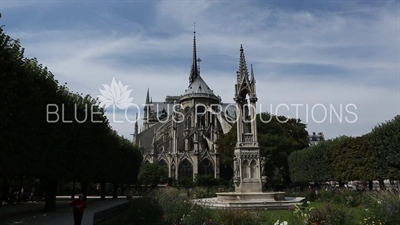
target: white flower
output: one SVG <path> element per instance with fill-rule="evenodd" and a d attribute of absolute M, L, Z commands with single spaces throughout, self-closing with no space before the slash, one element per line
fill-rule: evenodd
<path fill-rule="evenodd" d="M 279 225 L 279 220 L 278 220 L 273 224 L 275 225 Z"/>
<path fill-rule="evenodd" d="M 102 85 L 105 89 L 103 90 L 99 89 L 101 95 L 97 96 L 99 99 L 100 103 L 100 107 L 102 107 L 106 108 L 113 104 L 115 104 L 118 108 L 123 109 L 125 109 L 129 107 L 132 103 L 133 98 L 130 98 L 130 94 L 133 90 L 127 90 L 128 86 L 123 86 L 123 85 L 120 80 L 117 84 L 114 77 L 113 79 L 110 86 L 106 85 Z"/>

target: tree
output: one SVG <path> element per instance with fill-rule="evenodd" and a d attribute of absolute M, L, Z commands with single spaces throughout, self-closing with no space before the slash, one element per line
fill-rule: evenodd
<path fill-rule="evenodd" d="M 139 174 L 139 180 L 141 184 L 146 185 L 151 185 L 152 187 L 156 187 L 159 183 L 163 182 L 167 177 L 166 172 L 163 167 L 157 164 L 153 163 L 145 163 L 143 167 Z"/>
<path fill-rule="evenodd" d="M 288 162 L 290 174 L 291 178 L 293 182 L 323 182 L 333 180 L 333 173 L 331 165 L 331 155 L 329 149 L 335 142 L 332 140 L 328 140 L 318 144 L 305 149 L 296 151 L 290 154 L 288 158 Z"/>
<path fill-rule="evenodd" d="M 305 148 L 308 146 L 308 134 L 305 129 L 306 125 L 302 123 L 300 119 L 290 119 L 283 116 L 277 116 L 267 113 L 262 113 L 257 115 L 257 128 L 258 140 L 260 147 L 260 153 L 262 157 L 266 157 L 265 170 L 267 176 L 277 184 L 286 184 L 290 182 L 289 169 L 287 159 L 291 152 Z M 233 163 L 234 148 L 237 142 L 236 127 L 235 124 L 229 132 L 220 136 L 216 143 L 217 145 L 217 151 L 222 163 L 232 167 Z"/>
<path fill-rule="evenodd" d="M 374 169 L 376 170 L 377 176 L 380 180 L 387 179 L 400 179 L 400 160 L 399 162 L 400 154 L 400 115 L 398 115 L 392 119 L 374 127 L 371 132 L 370 142 L 370 146 L 372 154 L 375 160 Z"/>
<path fill-rule="evenodd" d="M 236 122 L 232 127 L 230 131 L 228 133 L 220 135 L 220 136 L 216 142 L 218 155 L 220 159 L 221 164 L 228 165 L 232 168 L 233 168 L 233 164 L 234 150 L 237 140 L 237 129 Z"/>
<path fill-rule="evenodd" d="M 372 154 L 370 147 L 370 140 L 371 134 L 367 134 L 359 137 L 345 137 L 340 139 L 335 147 L 331 149 L 332 159 L 332 165 L 334 173 L 335 180 L 342 181 L 362 180 L 367 181 L 376 179 L 375 170 L 373 169 L 373 165 L 375 160 Z"/>
<path fill-rule="evenodd" d="M 8 179 L 17 179 L 23 181 L 23 177 L 36 177 L 45 185 L 46 199 L 45 210 L 51 210 L 55 208 L 58 181 L 81 181 L 83 188 L 91 181 L 132 183 L 136 181 L 142 159 L 138 148 L 127 140 L 120 137 L 111 127 L 103 109 L 99 107 L 98 101 L 90 96 L 72 92 L 64 85 L 59 85 L 53 74 L 40 64 L 35 58 L 29 59 L 24 57 L 24 50 L 18 41 L 5 34 L 1 25 L 0 30 L 0 92 L 1 96 L 0 121 L 0 175 L 2 186 L 1 190 L 7 190 Z"/>

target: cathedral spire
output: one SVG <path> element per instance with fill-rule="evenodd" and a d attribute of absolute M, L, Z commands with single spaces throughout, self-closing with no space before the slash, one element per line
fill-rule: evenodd
<path fill-rule="evenodd" d="M 253 69 L 252 63 L 251 65 L 251 80 L 249 80 L 253 83 L 255 83 L 255 79 Z"/>
<path fill-rule="evenodd" d="M 194 28 L 193 46 L 193 56 L 191 70 L 189 80 L 189 85 L 200 75 L 197 64 L 197 60 L 196 43 L 196 35 L 195 37 L 196 32 Z"/>
<path fill-rule="evenodd" d="M 247 67 L 244 53 L 244 49 L 243 48 L 241 44 L 240 49 L 240 54 L 239 69 L 237 73 L 238 84 L 239 83 L 242 81 L 243 77 L 248 77 L 248 71 Z"/>
<path fill-rule="evenodd" d="M 136 119 L 134 127 L 133 142 L 134 144 L 138 145 L 138 137 L 137 137 L 139 132 L 138 123 L 138 113 L 136 113 Z"/>
<path fill-rule="evenodd" d="M 149 98 L 149 89 L 148 87 L 146 98 L 146 102 L 144 103 L 149 104 L 150 103 Z"/>

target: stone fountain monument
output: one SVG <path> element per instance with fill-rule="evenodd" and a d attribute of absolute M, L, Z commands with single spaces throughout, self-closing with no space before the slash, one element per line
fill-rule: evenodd
<path fill-rule="evenodd" d="M 257 137 L 256 104 L 257 100 L 256 89 L 256 83 L 252 66 L 251 67 L 251 73 L 249 78 L 248 70 L 245 59 L 243 47 L 241 45 L 240 52 L 239 70 L 237 72 L 237 81 L 235 85 L 236 118 L 237 128 L 237 142 L 234 151 L 234 175 L 233 180 L 235 187 L 235 192 L 224 192 L 216 193 L 216 198 L 194 200 L 197 202 L 213 208 L 227 207 L 236 208 L 257 208 L 272 209 L 287 208 L 294 204 L 301 204 L 306 198 L 293 198 L 285 197 L 285 192 L 263 192 L 263 186 L 267 181 L 264 172 L 265 162 L 265 158 L 261 157 Z"/>

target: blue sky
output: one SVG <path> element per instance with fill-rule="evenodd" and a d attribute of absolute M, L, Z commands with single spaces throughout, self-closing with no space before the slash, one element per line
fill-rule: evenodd
<path fill-rule="evenodd" d="M 367 133 L 376 125 L 392 118 L 400 112 L 399 41 L 400 7 L 397 1 L 117 1 L 30 1 L 0 0 L 1 24 L 5 25 L 5 32 L 22 43 L 27 57 L 35 57 L 52 72 L 61 83 L 67 82 L 72 91 L 98 96 L 104 84 L 110 85 L 113 78 L 132 89 L 133 103 L 139 105 L 144 103 L 147 87 L 154 101 L 163 101 L 166 95 L 182 95 L 187 87 L 192 53 L 193 22 L 196 22 L 197 52 L 201 60 L 201 75 L 210 87 L 225 102 L 233 102 L 234 86 L 238 65 L 240 43 L 244 47 L 248 66 L 253 63 L 256 79 L 260 110 L 295 117 L 296 111 L 292 104 L 303 104 L 298 109 L 298 115 L 303 122 L 307 122 L 309 132 L 323 132 L 329 139 L 341 135 L 355 136 Z M 130 138 L 134 125 L 126 121 L 120 123 L 112 120 L 110 107 L 108 111 L 112 125 L 120 134 Z M 342 123 L 329 108 L 333 108 L 338 112 L 342 106 Z M 118 121 L 124 120 L 124 113 L 120 109 L 116 117 Z M 132 111 L 128 111 L 130 120 L 134 118 Z M 277 107 L 281 104 L 290 108 Z"/>

